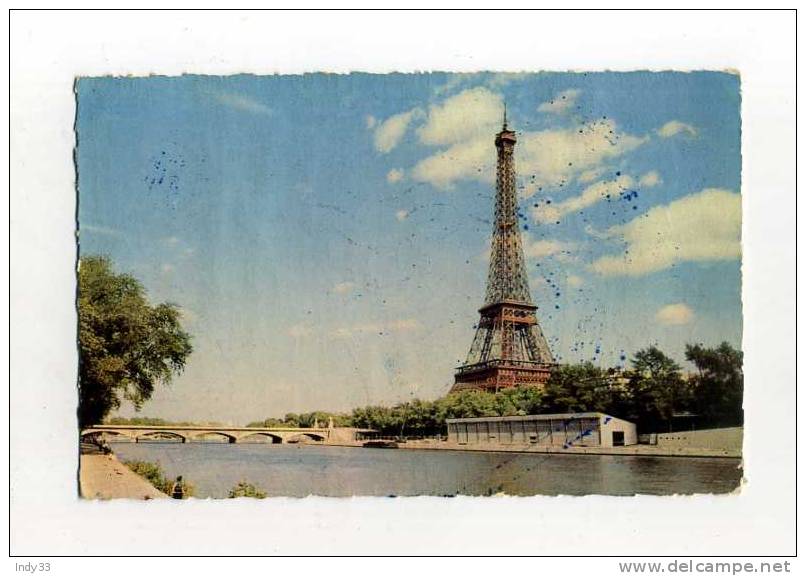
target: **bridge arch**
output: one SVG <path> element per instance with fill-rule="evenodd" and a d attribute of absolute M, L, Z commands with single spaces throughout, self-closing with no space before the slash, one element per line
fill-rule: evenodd
<path fill-rule="evenodd" d="M 177 439 L 183 443 L 188 442 L 188 436 L 179 433 L 174 431 L 160 430 L 147 430 L 133 435 L 134 441 L 139 442 L 143 440 L 160 440 L 160 437 L 172 437 Z"/>
<path fill-rule="evenodd" d="M 309 432 L 302 433 L 296 434 L 287 438 L 287 443 L 303 443 L 312 441 L 315 442 L 324 442 L 326 438 L 322 435 L 317 433 Z"/>
<path fill-rule="evenodd" d="M 237 437 L 233 435 L 224 432 L 216 431 L 203 431 L 188 437 L 188 441 L 195 442 L 201 442 L 210 441 L 210 437 L 216 437 L 225 439 L 229 443 L 234 443 L 237 441 Z"/>
<path fill-rule="evenodd" d="M 244 435 L 240 438 L 239 442 L 254 442 L 260 437 L 266 438 L 268 440 L 273 444 L 281 444 L 283 441 L 283 437 L 279 435 L 266 432 L 255 432 L 253 433 L 248 433 Z"/>
<path fill-rule="evenodd" d="M 102 438 L 105 436 L 115 436 L 127 439 L 132 439 L 132 436 L 126 432 L 114 430 L 100 430 L 88 429 L 80 432 L 80 438 L 88 440 Z"/>

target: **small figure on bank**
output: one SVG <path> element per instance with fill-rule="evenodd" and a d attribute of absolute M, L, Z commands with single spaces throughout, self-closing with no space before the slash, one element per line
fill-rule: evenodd
<path fill-rule="evenodd" d="M 173 485 L 171 493 L 171 497 L 174 499 L 184 499 L 184 486 L 182 476 L 181 476 L 177 476 L 176 480 Z"/>

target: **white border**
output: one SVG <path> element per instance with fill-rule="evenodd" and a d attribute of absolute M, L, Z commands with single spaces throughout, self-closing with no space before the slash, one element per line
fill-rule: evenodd
<path fill-rule="evenodd" d="M 11 18 L 11 399 L 11 551 L 16 555 L 155 554 L 618 554 L 733 555 L 794 553 L 794 293 L 795 90 L 794 12 L 570 12 L 196 13 L 14 12 Z M 728 69 L 741 71 L 743 106 L 744 290 L 746 373 L 746 484 L 740 496 L 702 497 L 434 499 L 321 499 L 191 503 L 177 513 L 170 502 L 80 502 L 75 496 L 75 318 L 72 296 L 74 277 L 73 77 L 77 75 L 335 71 Z M 116 572 L 128 573 L 138 564 L 116 566 Z"/>

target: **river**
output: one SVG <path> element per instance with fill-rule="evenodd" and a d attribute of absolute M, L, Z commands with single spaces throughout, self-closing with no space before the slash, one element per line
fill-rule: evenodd
<path fill-rule="evenodd" d="M 197 497 L 225 498 L 230 488 L 242 480 L 255 484 L 269 495 L 303 497 L 308 495 L 339 496 L 487 495 L 502 492 L 512 495 L 604 495 L 725 493 L 733 491 L 741 481 L 742 473 L 739 459 L 592 455 L 485 453 L 476 452 L 379 449 L 305 445 L 192 443 L 114 443 L 113 448 L 119 459 L 159 462 L 168 477 L 182 475 L 195 485 Z"/>

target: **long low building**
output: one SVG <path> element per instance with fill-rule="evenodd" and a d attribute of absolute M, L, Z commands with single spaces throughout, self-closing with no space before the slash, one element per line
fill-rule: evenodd
<path fill-rule="evenodd" d="M 552 414 L 540 415 L 447 419 L 448 441 L 460 444 L 493 443 L 504 444 L 528 444 L 566 446 L 594 446 L 607 447 L 633 445 L 638 443 L 636 424 L 598 412 Z"/>

